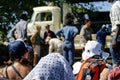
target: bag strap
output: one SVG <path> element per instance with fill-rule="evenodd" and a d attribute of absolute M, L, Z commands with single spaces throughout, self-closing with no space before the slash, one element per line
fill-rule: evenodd
<path fill-rule="evenodd" d="M 12 66 L 13 69 L 22 80 L 23 78 L 21 75 L 13 65 Z"/>
<path fill-rule="evenodd" d="M 7 65 L 3 74 L 3 78 L 8 78 L 8 74 L 7 70 L 8 66 Z"/>
<path fill-rule="evenodd" d="M 98 66 L 98 80 L 100 77 L 100 66 L 102 65 L 99 60 L 100 59 L 97 59 L 93 60 L 86 60 L 91 64 L 88 65 L 89 69 L 92 64 L 97 64 L 93 67 Z"/>

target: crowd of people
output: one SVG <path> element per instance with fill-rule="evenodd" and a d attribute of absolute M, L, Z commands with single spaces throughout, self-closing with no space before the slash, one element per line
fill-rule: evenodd
<path fill-rule="evenodd" d="M 111 8 L 110 15 L 110 17 L 112 25 L 112 31 L 111 36 L 112 34 L 112 39 L 110 43 L 110 53 L 104 52 L 105 44 L 105 40 L 107 33 L 103 32 L 106 29 L 104 25 L 97 33 L 96 39 L 96 41 L 92 40 L 91 34 L 92 35 L 91 23 L 90 19 L 85 19 L 85 23 L 80 32 L 79 32 L 77 28 L 74 24 L 73 26 L 74 19 L 73 15 L 71 13 L 67 13 L 64 19 L 64 27 L 56 32 L 54 32 L 50 30 L 50 26 L 48 23 L 45 27 L 44 37 L 42 38 L 40 33 L 42 28 L 41 26 L 36 24 L 36 32 L 33 33 L 28 39 L 27 35 L 27 15 L 25 14 L 21 14 L 20 19 L 20 21 L 16 24 L 13 37 L 14 37 L 14 41 L 11 41 L 8 45 L 8 49 L 9 59 L 6 63 L 6 66 L 1 69 L 0 72 L 0 79 L 3 80 L 119 80 L 120 78 L 120 66 L 119 68 L 120 62 L 120 46 L 119 48 L 120 40 L 120 35 L 119 37 L 120 31 L 120 18 L 119 13 L 120 5 L 119 7 L 120 1 L 118 0 L 109 0 L 110 2 L 114 2 Z M 81 45 L 83 50 L 82 54 L 82 58 L 81 61 L 74 62 L 75 49 L 74 42 L 74 38 L 79 34 L 80 36 L 80 44 L 78 45 Z M 111 54 L 112 60 L 112 64 L 107 63 L 107 59 Z"/>

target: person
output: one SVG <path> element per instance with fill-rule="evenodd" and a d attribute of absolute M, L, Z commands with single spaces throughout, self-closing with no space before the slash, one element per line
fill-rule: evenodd
<path fill-rule="evenodd" d="M 108 76 L 108 80 L 120 80 L 120 66 L 116 66 L 118 67 L 113 68 L 113 70 L 111 70 Z"/>
<path fill-rule="evenodd" d="M 15 26 L 18 36 L 18 39 L 22 39 L 22 40 L 26 41 L 27 37 L 27 14 L 23 13 L 20 15 L 20 20 Z"/>
<path fill-rule="evenodd" d="M 112 25 L 112 32 L 111 30 L 112 34 L 111 32 L 112 37 L 110 45 L 110 51 L 112 58 L 113 67 L 117 67 L 115 66 L 120 65 L 120 14 L 119 16 L 120 12 L 120 4 L 119 6 L 120 2 L 119 0 L 109 0 L 109 2 L 113 2 L 110 12 L 110 18 Z"/>
<path fill-rule="evenodd" d="M 69 64 L 65 58 L 61 55 L 59 54 L 61 53 L 52 53 L 50 54 L 49 54 L 45 56 L 42 58 L 41 59 L 38 63 L 32 70 L 23 80 L 75 80 L 75 78 L 72 72 L 72 70 Z"/>
<path fill-rule="evenodd" d="M 30 39 L 32 44 L 32 46 L 34 50 L 34 55 L 33 62 L 33 66 L 34 66 L 38 63 L 40 54 L 41 48 L 44 43 L 44 42 L 40 35 L 41 27 L 42 26 L 37 25 L 36 28 L 36 32 L 32 35 Z"/>
<path fill-rule="evenodd" d="M 91 26 L 91 20 L 89 19 L 85 19 L 84 23 L 85 21 L 85 25 L 83 25 L 82 29 L 81 27 L 80 36 L 80 44 L 81 48 L 85 48 L 84 47 L 88 40 L 92 40 L 92 34 L 93 32 Z"/>
<path fill-rule="evenodd" d="M 97 41 L 102 44 L 104 50 L 106 42 L 106 37 L 109 33 L 107 30 L 106 26 L 104 25 L 102 25 L 102 27 L 98 32 L 97 30 L 96 37 Z"/>
<path fill-rule="evenodd" d="M 63 41 L 57 38 L 52 38 L 48 37 L 47 40 L 49 44 L 49 53 L 56 52 L 63 54 L 62 53 L 62 47 Z"/>
<path fill-rule="evenodd" d="M 65 26 L 61 29 L 56 32 L 56 35 L 61 38 L 61 36 L 64 36 L 64 40 L 62 48 L 63 54 L 63 55 L 68 61 L 71 66 L 73 65 L 74 61 L 74 56 L 75 52 L 74 41 L 75 36 L 78 34 L 78 28 L 77 30 L 76 26 L 71 25 L 73 24 L 73 15 L 71 13 L 67 13 L 65 17 Z"/>
<path fill-rule="evenodd" d="M 56 36 L 54 32 L 50 30 L 50 25 L 47 24 L 45 27 L 46 31 L 45 29 L 44 36 L 45 48 L 46 53 L 44 54 L 48 54 L 49 52 L 49 44 L 47 40 L 47 38 L 50 38 L 48 37 L 52 38 L 56 38 Z"/>
<path fill-rule="evenodd" d="M 82 58 L 81 62 L 78 62 L 74 64 L 73 68 L 73 72 L 74 72 L 76 76 L 76 80 L 81 80 L 82 76 L 87 76 L 85 75 L 87 71 L 85 73 L 84 70 L 85 68 L 88 69 L 86 68 L 91 65 L 92 66 L 88 68 L 89 70 L 92 70 L 97 73 L 94 74 L 94 77 L 90 72 L 90 75 L 91 77 L 88 78 L 93 78 L 88 80 L 99 80 L 100 76 L 99 78 L 101 72 L 105 69 L 103 68 L 106 68 L 106 63 L 103 61 L 106 60 L 109 56 L 109 54 L 105 52 L 104 53 L 101 47 L 103 46 L 98 42 L 96 41 L 88 41 L 85 46 L 85 48 L 82 54 Z M 97 68 L 94 66 L 99 66 L 100 70 Z M 77 66 L 75 67 L 75 65 L 79 65 Z M 74 68 L 78 68 L 79 69 L 76 69 Z M 89 71 L 91 72 L 93 72 L 91 71 Z M 85 74 L 82 74 L 83 73 Z"/>
<path fill-rule="evenodd" d="M 44 33 L 44 39 L 47 46 L 48 42 L 46 41 L 47 37 L 54 38 L 56 38 L 56 36 L 54 32 L 50 30 L 50 25 L 46 24 L 48 25 L 45 26 L 46 30 Z"/>
<path fill-rule="evenodd" d="M 8 47 L 9 53 L 11 62 L 12 63 L 7 66 L 3 68 L 2 69 L 0 73 L 0 77 L 6 78 L 10 80 L 21 80 L 31 71 L 32 67 L 33 66 L 29 65 L 29 63 L 27 59 L 29 58 L 27 58 L 28 56 L 28 49 L 24 41 L 20 40 L 16 40 L 12 42 L 8 45 Z"/>
<path fill-rule="evenodd" d="M 100 74 L 100 79 L 98 80 L 108 80 L 108 77 L 110 73 L 111 69 L 107 68 L 104 68 L 102 72 Z M 115 78 L 115 80 L 116 80 L 116 79 Z"/>

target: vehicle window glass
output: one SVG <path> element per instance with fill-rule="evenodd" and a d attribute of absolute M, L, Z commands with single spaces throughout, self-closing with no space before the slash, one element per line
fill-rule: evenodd
<path fill-rule="evenodd" d="M 50 12 L 44 12 L 42 13 L 38 13 L 36 17 L 36 20 L 34 21 L 51 21 L 52 19 L 52 13 Z"/>

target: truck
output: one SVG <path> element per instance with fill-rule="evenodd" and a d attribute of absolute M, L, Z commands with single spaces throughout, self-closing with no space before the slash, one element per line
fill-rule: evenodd
<path fill-rule="evenodd" d="M 55 32 L 61 28 L 61 26 L 60 19 L 61 21 L 60 16 L 60 11 L 61 11 L 59 7 L 55 6 L 44 6 L 40 7 L 34 7 L 33 10 L 33 14 L 31 19 L 27 26 L 27 32 L 28 36 L 31 36 L 36 30 L 36 25 L 40 25 L 42 30 L 41 31 L 41 35 L 43 38 L 44 30 L 45 32 L 45 27 L 46 25 L 50 25 L 50 29 Z"/>

